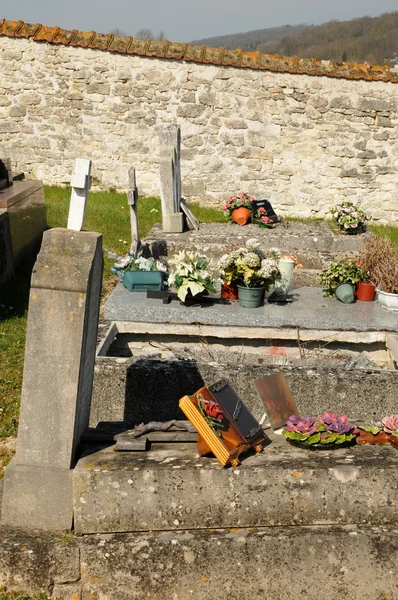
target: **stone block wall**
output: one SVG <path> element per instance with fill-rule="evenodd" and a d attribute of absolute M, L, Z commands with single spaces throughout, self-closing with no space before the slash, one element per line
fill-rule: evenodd
<path fill-rule="evenodd" d="M 176 122 L 181 125 L 183 195 L 190 200 L 217 207 L 230 194 L 242 189 L 260 198 L 269 198 L 280 213 L 323 217 L 332 205 L 344 199 L 359 202 L 372 219 L 392 222 L 398 220 L 398 143 L 397 84 L 389 81 L 369 81 L 275 72 L 130 55 L 0 36 L 0 146 L 13 160 L 13 166 L 33 177 L 52 184 L 68 183 L 75 157 L 92 158 L 94 187 L 126 189 L 128 168 L 136 167 L 140 194 L 159 195 L 159 152 L 157 125 Z"/>

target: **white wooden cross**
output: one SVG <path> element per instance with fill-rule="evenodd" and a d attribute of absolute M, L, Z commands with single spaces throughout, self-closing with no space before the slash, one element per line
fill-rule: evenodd
<path fill-rule="evenodd" d="M 91 170 L 91 160 L 77 158 L 75 164 L 74 171 L 71 177 L 71 195 L 67 228 L 72 230 L 79 231 L 82 229 L 85 215 L 88 192 L 91 186 L 91 178 L 90 174 Z"/>

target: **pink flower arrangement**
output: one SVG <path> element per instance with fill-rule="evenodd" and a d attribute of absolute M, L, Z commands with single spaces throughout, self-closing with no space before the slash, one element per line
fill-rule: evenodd
<path fill-rule="evenodd" d="M 299 442 L 305 445 L 310 446 L 314 444 L 340 444 L 354 440 L 360 431 L 356 427 L 348 422 L 348 417 L 344 415 L 340 416 L 336 413 L 325 412 L 322 416 L 316 419 L 309 417 L 291 416 L 286 423 L 283 433 L 289 440 Z"/>
<path fill-rule="evenodd" d="M 386 417 L 382 419 L 383 428 L 385 432 L 393 435 L 397 437 L 398 437 L 398 415 L 391 415 L 393 416 Z"/>
<path fill-rule="evenodd" d="M 248 209 L 252 212 L 252 207 L 251 202 L 256 199 L 252 196 L 240 190 L 236 195 L 231 195 L 225 203 L 223 207 L 224 215 L 228 217 L 232 221 L 232 213 L 235 209 L 243 207 Z"/>

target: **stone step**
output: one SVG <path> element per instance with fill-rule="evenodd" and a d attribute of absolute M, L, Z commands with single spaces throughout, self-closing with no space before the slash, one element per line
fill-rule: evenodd
<path fill-rule="evenodd" d="M 200 229 L 179 233 L 164 233 L 160 224 L 155 225 L 148 234 L 146 241 L 155 256 L 165 256 L 169 257 L 188 248 L 205 254 L 214 261 L 218 261 L 222 255 L 244 245 L 248 239 L 256 239 L 264 249 L 275 247 L 279 248 L 282 252 L 295 255 L 306 269 L 322 269 L 328 266 L 330 262 L 356 256 L 364 240 L 369 233 L 361 234 L 356 236 L 342 235 L 335 235 L 326 222 L 291 222 L 287 229 L 281 224 L 274 229 L 260 229 L 257 225 L 249 224 L 243 227 L 230 223 L 200 223 Z"/>
<path fill-rule="evenodd" d="M 309 527 L 206 530 L 77 536 L 55 536 L 29 531 L 0 528 L 0 582 L 12 590 L 24 590 L 31 594 L 45 593 L 54 599 L 75 600 L 140 600 L 146 598 L 153 600 L 241 600 L 245 599 L 294 600 L 301 598 L 308 600 L 334 600 L 342 595 L 351 600 L 394 598 L 398 597 L 398 579 L 396 575 L 396 559 L 398 548 L 398 532 L 388 527 L 318 527 Z"/>
<path fill-rule="evenodd" d="M 353 420 L 376 420 L 397 412 L 398 371 L 326 365 L 321 360 L 305 359 L 297 362 L 297 366 L 282 364 L 283 355 L 280 362 L 274 365 L 230 364 L 221 358 L 219 363 L 191 360 L 149 360 L 111 357 L 98 359 L 95 369 L 90 418 L 90 423 L 93 428 L 101 421 L 123 421 L 134 424 L 156 420 L 182 419 L 183 415 L 178 407 L 179 399 L 187 394 L 191 395 L 204 385 L 210 385 L 223 378 L 227 378 L 232 386 L 259 420 L 265 411 L 255 385 L 256 379 L 283 371 L 300 413 L 316 416 L 327 410 L 336 411 L 340 414 L 346 414 Z"/>
<path fill-rule="evenodd" d="M 110 447 L 84 457 L 78 462 L 73 474 L 75 531 L 79 534 L 193 529 L 234 528 L 307 525 L 333 525 L 357 524 L 398 526 L 398 453 L 394 446 L 356 446 L 334 450 L 310 450 L 293 447 L 281 436 L 270 434 L 271 442 L 260 455 L 247 456 L 239 467 L 223 469 L 214 457 L 198 458 L 196 444 L 154 444 L 149 452 L 121 453 Z"/>

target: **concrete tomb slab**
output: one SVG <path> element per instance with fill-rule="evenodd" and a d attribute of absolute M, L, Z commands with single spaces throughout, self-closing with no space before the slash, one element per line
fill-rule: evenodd
<path fill-rule="evenodd" d="M 102 235 L 91 232 L 74 232 L 63 229 L 51 229 L 44 234 L 42 247 L 33 271 L 30 296 L 20 418 L 16 455 L 6 470 L 3 495 L 2 522 L 9 525 L 47 530 L 71 529 L 72 523 L 71 470 L 74 465 L 76 451 L 82 432 L 88 427 L 92 387 L 102 274 Z"/>
<path fill-rule="evenodd" d="M 169 304 L 162 304 L 162 300 L 149 298 L 144 294 L 133 294 L 124 288 L 122 284 L 118 284 L 107 300 L 105 306 L 105 319 L 112 321 L 122 321 L 156 323 L 195 324 L 229 327 L 239 326 L 249 328 L 260 327 L 298 328 L 325 331 L 330 330 L 360 332 L 385 331 L 398 332 L 398 321 L 395 314 L 385 310 L 376 302 L 357 302 L 346 306 L 334 298 L 323 298 L 321 288 L 304 287 L 300 288 L 291 288 L 290 292 L 293 296 L 294 301 L 286 305 L 278 305 L 265 302 L 264 306 L 248 310 L 239 306 L 237 302 L 226 304 L 217 303 L 213 305 L 206 304 L 189 307 L 181 306 L 180 301 L 174 300 Z"/>
<path fill-rule="evenodd" d="M 196 443 L 154 444 L 148 452 L 116 453 L 113 446 L 80 459 L 73 474 L 75 529 L 79 534 L 122 531 L 187 530 L 238 527 L 242 528 L 270 526 L 368 524 L 398 526 L 398 454 L 396 449 L 388 444 L 381 446 L 356 446 L 334 450 L 311 451 L 292 447 L 282 435 L 268 434 L 272 442 L 259 454 L 242 456 L 242 464 L 236 468 L 222 468 L 214 457 L 198 457 Z"/>

